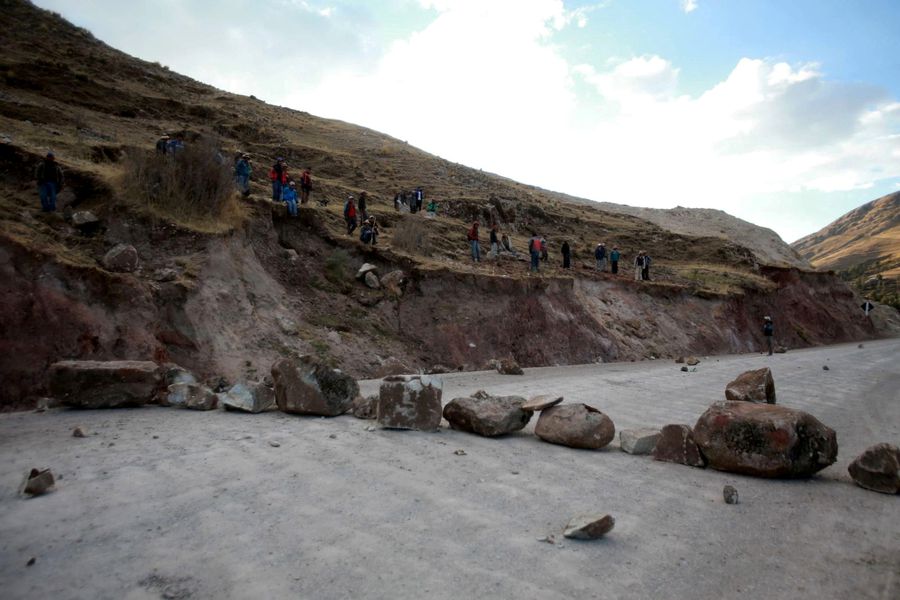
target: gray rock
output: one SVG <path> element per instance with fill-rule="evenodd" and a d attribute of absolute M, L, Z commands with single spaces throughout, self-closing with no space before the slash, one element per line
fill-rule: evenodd
<path fill-rule="evenodd" d="M 565 404 L 554 406 L 542 411 L 535 427 L 535 434 L 544 441 L 576 448 L 595 449 L 601 448 L 607 445 L 613 440 L 615 433 L 615 426 L 609 417 L 597 409 L 585 404 Z"/>
<path fill-rule="evenodd" d="M 294 336 L 299 335 L 299 327 L 297 323 L 291 318 L 282 316 L 278 316 L 276 319 L 278 325 L 282 332 L 287 335 Z"/>
<path fill-rule="evenodd" d="M 727 400 L 774 404 L 776 403 L 776 395 L 774 383 L 771 371 L 767 366 L 763 368 L 744 372 L 726 386 L 725 395 Z"/>
<path fill-rule="evenodd" d="M 381 286 L 379 280 L 377 276 L 374 271 L 370 271 L 365 273 L 364 278 L 364 282 L 366 286 L 372 289 L 379 289 Z"/>
<path fill-rule="evenodd" d="M 84 438 L 86 437 L 86 433 L 83 427 L 79 426 L 76 426 L 73 430 L 73 434 L 72 432 L 73 437 L 80 438 Z"/>
<path fill-rule="evenodd" d="M 614 528 L 615 520 L 612 516 L 608 515 L 583 515 L 572 518 L 567 525 L 564 532 L 564 537 L 572 539 L 587 540 L 599 539 L 608 533 Z"/>
<path fill-rule="evenodd" d="M 364 263 L 357 272 L 355 277 L 359 280 L 364 280 L 366 273 L 373 272 L 377 271 L 377 267 L 369 263 Z"/>
<path fill-rule="evenodd" d="M 642 428 L 640 429 L 626 429 L 620 431 L 620 448 L 627 453 L 635 455 L 646 455 L 651 453 L 655 447 L 661 435 L 660 429 Z"/>
<path fill-rule="evenodd" d="M 694 366 L 700 363 L 700 360 L 694 356 L 689 356 L 685 361 L 688 366 Z"/>
<path fill-rule="evenodd" d="M 139 406 L 151 402 L 155 398 L 161 378 L 158 366 L 154 362 L 144 361 L 62 361 L 52 364 L 49 371 L 49 387 L 52 394 L 68 406 L 78 408 L 110 408 Z"/>
<path fill-rule="evenodd" d="M 50 490 L 55 484 L 54 478 L 50 469 L 38 470 L 40 469 L 32 469 L 26 477 L 22 491 L 26 494 L 34 496 L 43 494 Z"/>
<path fill-rule="evenodd" d="M 420 376 L 397 376 L 385 377 L 380 387 L 376 417 L 380 425 L 387 428 L 433 431 L 439 428 L 442 416 L 442 379 L 426 375 Z"/>
<path fill-rule="evenodd" d="M 350 410 L 354 399 L 359 393 L 359 387 L 354 379 L 338 370 L 328 367 L 309 354 L 295 359 L 281 359 L 273 365 L 271 371 L 275 386 L 275 395 L 279 410 L 287 413 L 326 416 L 335 416 L 343 414 Z"/>
<path fill-rule="evenodd" d="M 380 278 L 381 286 L 390 294 L 396 297 L 400 297 L 403 292 L 403 284 L 405 280 L 405 273 L 401 270 L 394 270 Z"/>
<path fill-rule="evenodd" d="M 218 395 L 225 410 L 253 413 L 258 413 L 277 409 L 274 391 L 269 387 L 259 382 L 237 382 L 226 393 Z"/>
<path fill-rule="evenodd" d="M 354 417 L 361 419 L 376 419 L 377 405 L 379 396 L 376 393 L 368 396 L 358 396 L 354 399 L 351 410 Z"/>
<path fill-rule="evenodd" d="M 205 386 L 194 383 L 177 383 L 168 386 L 168 393 L 166 397 L 166 404 L 169 406 L 179 407 L 196 410 L 214 410 L 218 404 L 218 399 L 217 395 Z"/>
<path fill-rule="evenodd" d="M 88 227 L 98 225 L 100 221 L 92 212 L 84 210 L 85 211 L 75 211 L 72 215 L 72 225 L 77 228 Z"/>
<path fill-rule="evenodd" d="M 848 470 L 851 477 L 856 484 L 866 489 L 888 494 L 900 494 L 900 447 L 885 443 L 879 443 L 868 448 L 849 465 Z"/>
<path fill-rule="evenodd" d="M 126 244 L 118 244 L 106 253 L 102 260 L 102 264 L 107 270 L 117 272 L 132 272 L 138 269 L 139 262 L 139 258 L 137 250 L 133 246 Z"/>
<path fill-rule="evenodd" d="M 494 437 L 514 432 L 524 428 L 534 412 L 522 410 L 522 406 L 525 402 L 525 398 L 517 396 L 492 396 L 482 390 L 470 397 L 457 398 L 448 403 L 443 410 L 443 415 L 453 429 L 466 431 L 487 437 Z"/>
<path fill-rule="evenodd" d="M 515 360 L 511 358 L 504 358 L 497 361 L 496 366 L 498 373 L 508 375 L 522 375 L 525 373 Z"/>
<path fill-rule="evenodd" d="M 689 372 L 690 369 L 686 366 L 683 366 L 679 369 L 683 372 Z"/>
<path fill-rule="evenodd" d="M 726 504 L 739 504 L 739 498 L 737 490 L 733 486 L 729 485 L 725 485 L 723 489 L 723 497 Z"/>
<path fill-rule="evenodd" d="M 522 410 L 530 412 L 538 412 L 559 404 L 564 400 L 564 397 L 556 397 L 548 395 L 538 395 L 531 398 L 522 406 Z"/>

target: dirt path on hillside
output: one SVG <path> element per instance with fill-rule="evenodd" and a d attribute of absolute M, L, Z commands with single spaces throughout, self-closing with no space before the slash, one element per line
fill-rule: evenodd
<path fill-rule="evenodd" d="M 838 431 L 839 461 L 810 481 L 771 481 L 662 463 L 621 453 L 616 443 L 601 451 L 579 451 L 544 443 L 532 435 L 533 423 L 520 434 L 497 440 L 446 430 L 432 434 L 365 429 L 373 424 L 347 416 L 331 419 L 265 414 L 201 413 L 156 407 L 110 411 L 57 411 L 0 415 L 0 589 L 4 598 L 498 598 L 897 598 L 900 594 L 900 498 L 869 492 L 850 483 L 847 464 L 870 443 L 900 441 L 900 339 L 804 350 L 771 357 L 752 355 L 707 358 L 690 374 L 669 361 L 532 369 L 520 378 L 480 372 L 445 376 L 445 400 L 483 388 L 496 393 L 555 393 L 602 408 L 620 428 L 694 421 L 710 402 L 722 398 L 725 384 L 742 370 L 771 365 L 780 404 L 809 411 Z M 603 541 L 578 543 L 560 538 L 568 518 L 584 512 L 612 513 L 616 518 L 615 530 Z M 26 500 L 16 494 L 22 475 L 32 466 L 47 466 L 63 477 L 54 493 Z M 725 483 L 738 488 L 742 503 L 732 507 L 721 500 Z M 76 424 L 89 430 L 87 439 L 71 437 Z M 563 543 L 551 544 L 536 540 L 552 533 Z M 375 390 L 376 382 L 362 382 L 363 391 Z"/>

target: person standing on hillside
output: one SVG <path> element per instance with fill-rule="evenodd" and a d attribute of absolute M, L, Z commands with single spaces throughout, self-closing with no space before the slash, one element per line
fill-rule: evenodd
<path fill-rule="evenodd" d="M 618 274 L 618 265 L 620 258 L 620 253 L 617 247 L 614 246 L 610 254 L 610 265 L 612 274 Z"/>
<path fill-rule="evenodd" d="M 438 206 L 435 200 L 431 199 L 426 207 L 426 217 L 431 218 L 435 218 L 437 214 Z"/>
<path fill-rule="evenodd" d="M 650 271 L 651 257 L 645 252 L 643 252 L 644 258 L 644 262 L 642 270 L 642 277 L 641 275 L 642 280 L 649 281 L 650 279 Z"/>
<path fill-rule="evenodd" d="M 248 154 L 242 153 L 235 165 L 235 175 L 237 187 L 244 197 L 249 196 L 249 180 L 252 173 L 252 168 Z"/>
<path fill-rule="evenodd" d="M 532 236 L 529 242 L 529 252 L 531 260 L 530 267 L 530 272 L 538 272 L 539 268 L 541 253 L 541 240 L 542 238 L 535 233 Z"/>
<path fill-rule="evenodd" d="M 166 154 L 173 157 L 178 154 L 185 150 L 184 137 L 184 133 L 177 133 L 174 139 L 168 139 L 166 146 Z"/>
<path fill-rule="evenodd" d="M 298 215 L 298 210 L 297 206 L 298 196 L 295 183 L 292 179 L 282 191 L 282 200 L 287 206 L 289 215 L 295 217 Z"/>
<path fill-rule="evenodd" d="M 280 202 L 282 199 L 282 191 L 284 186 L 288 180 L 287 166 L 282 157 L 278 157 L 269 172 L 269 177 L 272 182 L 272 202 Z"/>
<path fill-rule="evenodd" d="M 545 262 L 549 259 L 547 240 L 542 236 L 540 239 L 540 250 L 541 254 L 540 259 Z"/>
<path fill-rule="evenodd" d="M 302 171 L 300 178 L 300 201 L 302 205 L 309 201 L 310 194 L 312 190 L 312 182 L 310 168 L 308 167 Z"/>
<path fill-rule="evenodd" d="M 561 247 L 561 252 L 563 259 L 563 268 L 567 269 L 571 268 L 571 249 L 568 241 L 564 241 Z"/>
<path fill-rule="evenodd" d="M 422 187 L 418 186 L 415 191 L 414 195 L 416 206 L 416 212 L 421 211 L 423 206 L 424 198 L 424 192 Z"/>
<path fill-rule="evenodd" d="M 35 174 L 42 211 L 47 212 L 54 212 L 56 209 L 56 204 L 57 194 L 62 190 L 64 183 L 64 177 L 62 169 L 55 160 L 55 156 L 53 152 L 48 152 L 43 160 L 36 167 Z"/>
<path fill-rule="evenodd" d="M 167 148 L 168 142 L 170 138 L 168 134 L 163 134 L 156 143 L 155 148 L 157 154 L 165 155 L 167 152 Z"/>
<path fill-rule="evenodd" d="M 605 245 L 601 241 L 597 246 L 594 253 L 596 261 L 596 267 L 598 271 L 603 272 L 606 270 L 606 265 L 607 257 Z"/>
<path fill-rule="evenodd" d="M 499 241 L 498 237 L 497 226 L 493 225 L 490 231 L 490 256 L 493 258 L 498 258 L 499 254 Z"/>
<path fill-rule="evenodd" d="M 480 254 L 479 231 L 479 224 L 476 220 L 472 225 L 467 234 L 467 238 L 470 245 L 473 262 L 480 262 Z"/>
<path fill-rule="evenodd" d="M 765 337 L 768 350 L 768 355 L 773 355 L 773 343 L 774 327 L 771 316 L 764 316 L 763 332 Z"/>
<path fill-rule="evenodd" d="M 634 265 L 635 280 L 638 281 L 642 280 L 643 273 L 644 259 L 644 254 L 641 250 L 635 258 Z"/>
<path fill-rule="evenodd" d="M 367 191 L 361 191 L 358 197 L 357 203 L 357 207 L 360 217 L 361 221 L 359 222 L 364 223 L 368 221 L 369 216 L 367 212 Z"/>
<path fill-rule="evenodd" d="M 351 236 L 353 232 L 357 227 L 357 211 L 354 200 L 353 195 L 348 195 L 348 197 L 344 207 L 344 216 L 347 227 L 347 234 Z"/>

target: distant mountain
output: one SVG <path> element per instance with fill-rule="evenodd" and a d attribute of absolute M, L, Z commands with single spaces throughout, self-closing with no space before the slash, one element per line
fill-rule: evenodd
<path fill-rule="evenodd" d="M 854 209 L 820 230 L 795 242 L 792 247 L 811 263 L 813 267 L 822 270 L 835 270 L 847 279 L 866 279 L 880 275 L 885 278 L 900 278 L 900 191 L 885 196 Z"/>

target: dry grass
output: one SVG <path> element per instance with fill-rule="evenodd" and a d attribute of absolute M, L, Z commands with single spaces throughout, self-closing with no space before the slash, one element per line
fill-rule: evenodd
<path fill-rule="evenodd" d="M 394 248 L 404 251 L 412 255 L 423 256 L 431 256 L 434 251 L 432 237 L 429 233 L 427 224 L 423 218 L 405 218 L 392 229 L 391 243 Z"/>

